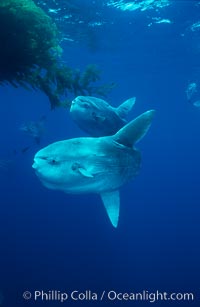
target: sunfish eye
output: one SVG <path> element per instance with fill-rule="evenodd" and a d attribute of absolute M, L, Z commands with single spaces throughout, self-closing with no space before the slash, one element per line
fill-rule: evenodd
<path fill-rule="evenodd" d="M 48 162 L 50 162 L 50 164 L 54 165 L 58 163 L 59 162 L 54 159 L 52 159 Z"/>

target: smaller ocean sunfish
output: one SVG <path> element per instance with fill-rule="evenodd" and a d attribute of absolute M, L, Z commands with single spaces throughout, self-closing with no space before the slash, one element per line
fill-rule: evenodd
<path fill-rule="evenodd" d="M 39 121 L 30 121 L 21 125 L 20 130 L 27 134 L 28 135 L 34 138 L 37 144 L 41 144 L 40 143 L 41 138 L 44 133 L 44 124 L 46 119 L 45 115 L 44 117 L 43 115 Z M 28 147 L 25 148 L 21 151 L 24 152 L 29 149 L 28 148 Z"/>
<path fill-rule="evenodd" d="M 134 105 L 136 100 L 135 97 L 129 99 L 124 102 L 119 106 L 117 108 L 113 107 L 103 100 L 95 97 L 89 96 L 77 96 L 72 102 L 70 110 L 71 115 L 73 119 L 81 129 L 89 134 L 89 135 L 97 137 L 102 136 L 107 136 L 115 134 L 118 130 L 124 126 L 127 122 L 125 118 Z"/>

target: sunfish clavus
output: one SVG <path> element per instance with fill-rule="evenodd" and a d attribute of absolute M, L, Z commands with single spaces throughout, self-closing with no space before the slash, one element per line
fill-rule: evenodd
<path fill-rule="evenodd" d="M 33 168 L 44 186 L 50 189 L 60 190 L 69 193 L 98 193 L 101 197 L 110 220 L 113 226 L 117 227 L 118 223 L 120 204 L 119 188 L 139 173 L 141 158 L 140 152 L 134 148 L 134 144 L 144 136 L 150 127 L 155 110 L 151 110 L 142 114 L 119 130 L 115 135 L 95 138 L 96 137 L 82 137 L 55 142 L 37 152 L 34 158 Z"/>
<path fill-rule="evenodd" d="M 135 104 L 136 98 L 134 97 L 127 100 L 117 107 L 113 107 L 104 100 L 102 99 L 90 96 L 78 96 L 73 100 L 71 105 L 70 112 L 72 118 L 80 128 L 91 136 L 96 136 L 94 137 L 103 136 L 114 135 L 117 131 L 127 123 L 126 117 Z"/>

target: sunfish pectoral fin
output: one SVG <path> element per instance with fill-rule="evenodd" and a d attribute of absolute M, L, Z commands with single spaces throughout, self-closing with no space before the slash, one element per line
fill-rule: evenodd
<path fill-rule="evenodd" d="M 150 110 L 145 112 L 127 124 L 123 127 L 113 136 L 112 136 L 114 140 L 115 141 L 126 146 L 131 147 L 137 142 L 145 136 L 145 135 L 148 131 L 151 125 L 153 117 L 155 113 L 155 110 Z"/>
<path fill-rule="evenodd" d="M 104 122 L 106 118 L 104 117 L 106 116 L 97 115 L 94 111 L 92 114 L 93 118 L 96 122 L 100 123 Z"/>
<path fill-rule="evenodd" d="M 117 112 L 118 114 L 121 118 L 125 118 L 130 111 L 133 107 L 134 106 L 136 101 L 136 97 L 133 97 L 129 99 L 124 102 L 117 108 Z"/>
<path fill-rule="evenodd" d="M 92 174 L 87 170 L 83 168 L 79 167 L 78 170 L 84 177 L 88 177 L 93 178 L 94 177 L 93 174 Z"/>
<path fill-rule="evenodd" d="M 102 200 L 107 213 L 110 220 L 113 226 L 116 228 L 118 224 L 119 215 L 120 205 L 120 195 L 118 190 L 114 190 L 116 191 L 105 192 L 100 194 Z"/>

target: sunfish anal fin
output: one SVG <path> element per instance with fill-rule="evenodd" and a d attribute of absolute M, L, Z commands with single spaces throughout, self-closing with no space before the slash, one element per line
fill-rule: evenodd
<path fill-rule="evenodd" d="M 116 190 L 114 191 L 101 193 L 100 195 L 107 213 L 110 220 L 113 226 L 116 228 L 118 224 L 119 215 L 120 205 L 120 195 L 118 190 Z"/>

